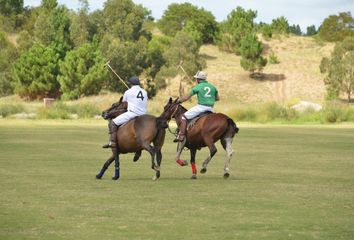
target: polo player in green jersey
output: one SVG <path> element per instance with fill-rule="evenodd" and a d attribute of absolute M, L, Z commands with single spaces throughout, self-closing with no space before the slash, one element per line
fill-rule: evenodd
<path fill-rule="evenodd" d="M 194 86 L 188 95 L 184 96 L 180 99 L 180 103 L 184 102 L 190 99 L 194 95 L 196 94 L 198 99 L 198 104 L 190 109 L 185 113 L 179 126 L 179 133 L 177 137 L 173 142 L 180 142 L 184 141 L 187 124 L 187 121 L 190 120 L 204 112 L 208 111 L 213 112 L 213 107 L 216 101 L 219 101 L 220 99 L 218 92 L 215 86 L 210 83 L 206 80 L 208 75 L 202 71 L 198 71 L 194 77 L 196 79 L 198 84 Z"/>

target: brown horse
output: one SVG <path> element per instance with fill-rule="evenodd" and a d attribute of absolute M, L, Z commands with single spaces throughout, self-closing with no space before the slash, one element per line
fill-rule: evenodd
<path fill-rule="evenodd" d="M 192 171 L 192 179 L 196 179 L 197 170 L 196 168 L 195 161 L 196 151 L 207 146 L 209 149 L 210 153 L 203 163 L 200 173 L 205 173 L 207 170 L 207 166 L 210 161 L 217 151 L 214 143 L 219 140 L 220 140 L 223 147 L 227 153 L 227 159 L 224 166 L 224 178 L 228 178 L 230 174 L 229 165 L 233 153 L 232 142 L 235 135 L 239 130 L 233 120 L 227 116 L 221 113 L 210 113 L 210 114 L 203 116 L 191 127 L 187 131 L 185 140 L 178 145 L 176 157 L 176 161 L 182 166 L 186 165 L 187 163 L 180 160 L 180 157 L 183 147 L 187 147 L 190 151 Z M 179 126 L 183 114 L 187 111 L 179 102 L 177 98 L 174 102 L 171 97 L 166 105 L 165 104 L 164 111 L 160 117 L 168 120 L 175 119 Z"/>
<path fill-rule="evenodd" d="M 127 153 L 136 153 L 133 160 L 136 161 L 139 159 L 142 149 L 150 152 L 152 164 L 151 168 L 157 172 L 154 177 L 154 181 L 160 177 L 160 168 L 162 157 L 161 149 L 163 145 L 165 136 L 165 129 L 167 126 L 166 122 L 159 118 L 157 118 L 151 115 L 142 115 L 130 121 L 118 128 L 117 137 L 118 148 L 112 148 L 112 156 L 106 161 L 101 170 L 96 176 L 97 179 L 101 179 L 104 173 L 111 163 L 115 160 L 115 176 L 111 179 L 116 180 L 120 178 L 120 168 L 119 155 Z M 102 113 L 102 117 L 107 120 L 111 120 L 117 116 L 127 111 L 127 103 L 122 101 L 122 97 L 119 102 L 115 103 L 108 109 Z M 153 142 L 153 146 L 149 145 Z M 156 164 L 155 161 L 155 154 L 156 156 Z"/>

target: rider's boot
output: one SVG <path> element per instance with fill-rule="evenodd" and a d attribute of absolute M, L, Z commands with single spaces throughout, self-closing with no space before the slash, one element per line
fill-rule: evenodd
<path fill-rule="evenodd" d="M 109 143 L 102 146 L 102 148 L 113 148 L 117 146 L 117 134 L 118 126 L 112 121 L 111 120 L 108 126 L 109 126 L 110 139 Z"/>
<path fill-rule="evenodd" d="M 184 141 L 186 130 L 187 125 L 187 121 L 184 119 L 182 119 L 180 124 L 179 127 L 179 132 L 177 137 L 176 138 L 175 140 L 174 138 L 174 142 L 180 142 Z"/>

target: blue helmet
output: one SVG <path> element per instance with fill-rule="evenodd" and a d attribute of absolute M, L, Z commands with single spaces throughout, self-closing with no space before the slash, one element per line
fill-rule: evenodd
<path fill-rule="evenodd" d="M 140 85 L 140 81 L 138 77 L 137 76 L 133 76 L 129 78 L 128 82 L 132 85 Z"/>

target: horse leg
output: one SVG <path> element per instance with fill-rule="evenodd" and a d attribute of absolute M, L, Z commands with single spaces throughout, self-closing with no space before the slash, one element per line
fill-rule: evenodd
<path fill-rule="evenodd" d="M 196 151 L 198 150 L 195 149 L 190 149 L 190 154 L 191 158 L 190 163 L 191 161 L 192 175 L 191 179 L 197 179 L 197 170 L 195 162 Z"/>
<path fill-rule="evenodd" d="M 148 151 L 150 153 L 151 157 L 151 164 L 152 162 L 151 168 L 156 171 L 157 171 L 161 170 L 159 169 L 159 165 L 155 163 L 155 156 L 156 152 L 154 148 L 155 147 L 153 147 L 148 143 L 144 143 L 146 144 L 143 144 L 144 149 Z"/>
<path fill-rule="evenodd" d="M 134 156 L 133 160 L 135 163 L 138 159 L 139 160 L 140 157 L 142 153 L 141 149 L 140 151 L 137 151 Z"/>
<path fill-rule="evenodd" d="M 177 148 L 176 157 L 175 159 L 177 163 L 181 166 L 187 166 L 188 164 L 188 162 L 184 160 L 184 161 L 180 159 L 180 155 L 181 155 L 183 149 L 186 142 L 186 137 L 182 142 L 178 142 Z"/>
<path fill-rule="evenodd" d="M 113 178 L 112 176 L 112 180 L 118 180 L 120 177 L 120 170 L 119 153 L 117 147 L 111 147 L 112 151 L 115 161 L 115 174 Z"/>
<path fill-rule="evenodd" d="M 222 139 L 221 138 L 221 143 L 223 147 L 226 151 L 227 153 L 227 158 L 225 162 L 224 169 L 224 177 L 225 179 L 229 177 L 230 173 L 230 168 L 229 170 L 230 163 L 234 150 L 232 148 L 232 144 L 233 138 L 231 137 L 227 137 Z"/>
<path fill-rule="evenodd" d="M 155 180 L 159 179 L 160 177 L 160 169 L 162 157 L 161 147 L 160 149 L 156 149 L 155 147 L 156 157 L 156 158 L 158 169 L 156 172 L 154 179 Z"/>
<path fill-rule="evenodd" d="M 207 166 L 210 161 L 215 154 L 216 154 L 217 150 L 217 148 L 216 148 L 214 143 L 211 141 L 212 142 L 206 145 L 208 146 L 210 153 L 209 151 L 209 155 L 205 160 L 202 165 L 202 170 L 201 168 L 200 173 L 205 174 L 207 170 Z"/>
<path fill-rule="evenodd" d="M 105 162 L 105 163 L 102 168 L 100 172 L 96 175 L 96 179 L 101 179 L 107 169 L 113 161 L 115 159 L 113 155 Z"/>

